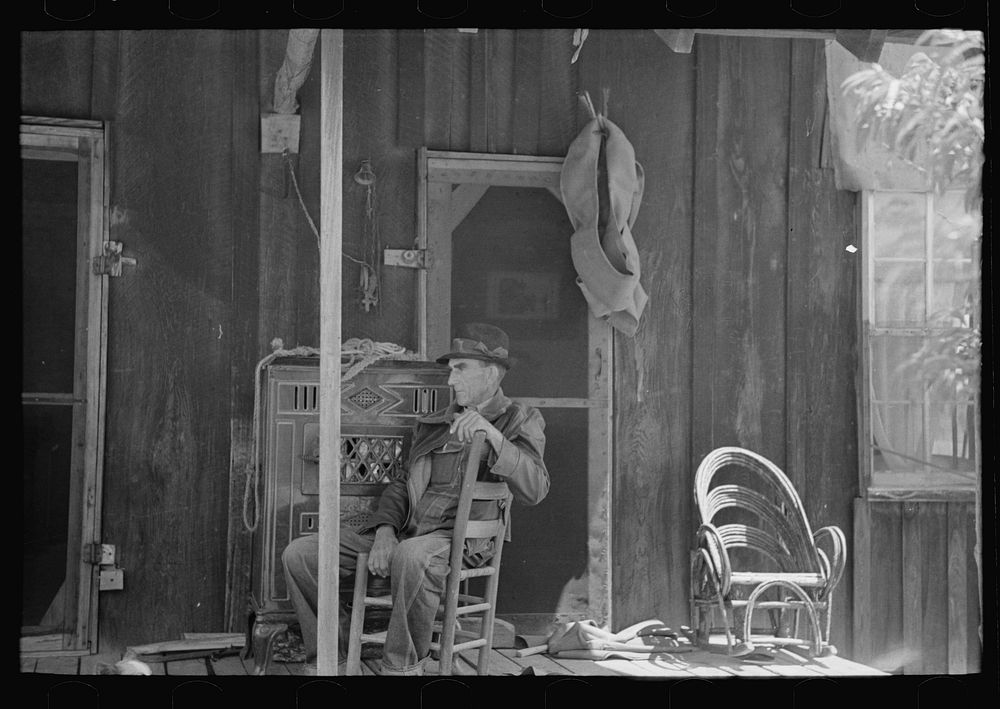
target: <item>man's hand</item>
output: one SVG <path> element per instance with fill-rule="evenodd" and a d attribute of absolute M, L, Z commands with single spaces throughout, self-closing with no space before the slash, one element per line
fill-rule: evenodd
<path fill-rule="evenodd" d="M 450 432 L 455 433 L 461 442 L 471 442 L 476 431 L 485 431 L 486 439 L 498 453 L 504 437 L 502 433 L 474 409 L 470 408 L 455 416 L 450 428 Z"/>
<path fill-rule="evenodd" d="M 388 525 L 380 525 L 377 530 L 374 543 L 369 553 L 368 566 L 369 572 L 382 577 L 388 577 L 390 572 L 390 564 L 392 555 L 399 543 L 392 526 Z"/>

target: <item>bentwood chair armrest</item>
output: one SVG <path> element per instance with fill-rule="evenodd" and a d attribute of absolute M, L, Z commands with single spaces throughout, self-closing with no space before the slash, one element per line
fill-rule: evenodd
<path fill-rule="evenodd" d="M 831 525 L 816 530 L 813 534 L 813 538 L 817 545 L 817 550 L 821 552 L 821 558 L 830 565 L 827 571 L 829 578 L 826 588 L 828 594 L 836 587 L 842 576 L 846 563 L 846 537 L 839 527 Z M 822 538 L 828 538 L 831 547 L 832 559 L 828 558 L 825 552 L 818 547 Z"/>
<path fill-rule="evenodd" d="M 728 595 L 731 583 L 732 566 L 723 540 L 717 528 L 710 523 L 703 523 L 697 531 L 697 546 L 706 551 L 718 575 L 720 592 L 723 597 Z"/>

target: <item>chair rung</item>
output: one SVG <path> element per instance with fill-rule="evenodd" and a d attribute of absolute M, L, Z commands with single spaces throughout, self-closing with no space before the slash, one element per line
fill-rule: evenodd
<path fill-rule="evenodd" d="M 824 608 L 825 602 L 815 602 L 807 604 L 803 601 L 797 600 L 791 600 L 789 601 L 759 601 L 755 603 L 754 607 L 759 610 L 774 609 L 806 608 L 810 606 L 817 608 Z M 747 601 L 742 599 L 735 599 L 730 601 L 733 607 L 741 608 L 747 606 Z"/>
<path fill-rule="evenodd" d="M 477 639 L 455 644 L 453 646 L 453 652 L 457 653 L 468 649 L 472 649 L 482 647 L 486 645 L 486 640 L 482 638 L 477 638 Z M 430 650 L 436 652 L 440 652 L 441 650 L 440 642 L 432 641 L 429 645 Z"/>
<path fill-rule="evenodd" d="M 366 596 L 364 599 L 364 604 L 366 607 L 387 608 L 391 608 L 393 604 L 391 597 L 370 597 Z"/>
<path fill-rule="evenodd" d="M 379 632 L 370 634 L 362 633 L 360 637 L 360 642 L 369 642 L 382 644 L 386 643 L 387 631 L 381 631 Z"/>
<path fill-rule="evenodd" d="M 742 585 L 758 585 L 767 581 L 778 580 L 792 582 L 800 586 L 806 586 L 813 587 L 826 585 L 827 580 L 818 574 L 807 572 L 803 573 L 789 572 L 732 572 L 731 577 L 731 584 Z"/>
<path fill-rule="evenodd" d="M 468 578 L 477 577 L 490 576 L 495 573 L 495 567 L 491 566 L 484 567 L 467 569 L 462 569 L 460 572 L 460 579 L 463 580 Z"/>
<path fill-rule="evenodd" d="M 464 594 L 459 594 L 458 597 L 459 602 L 464 603 L 481 603 L 485 601 L 484 597 L 470 595 Z"/>
<path fill-rule="evenodd" d="M 477 604 L 464 606 L 459 606 L 456 611 L 456 615 L 465 615 L 482 612 L 488 610 L 492 607 L 490 603 L 481 603 Z"/>

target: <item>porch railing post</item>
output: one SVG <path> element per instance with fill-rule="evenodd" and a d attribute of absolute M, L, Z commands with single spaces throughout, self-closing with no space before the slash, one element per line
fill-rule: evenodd
<path fill-rule="evenodd" d="M 320 272 L 320 472 L 318 584 L 317 675 L 337 675 L 339 593 L 340 459 L 340 405 L 342 213 L 343 51 L 343 29 L 322 29 L 321 34 L 321 77 Z"/>

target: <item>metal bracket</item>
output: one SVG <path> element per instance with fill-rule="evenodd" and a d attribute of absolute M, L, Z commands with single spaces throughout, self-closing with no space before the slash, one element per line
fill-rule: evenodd
<path fill-rule="evenodd" d="M 93 257 L 92 264 L 94 275 L 107 275 L 113 277 L 120 277 L 122 274 L 122 265 L 128 265 L 135 266 L 137 262 L 135 258 L 125 257 L 121 256 L 123 245 L 121 242 L 113 241 L 105 241 L 103 244 L 103 254 Z"/>
<path fill-rule="evenodd" d="M 398 249 L 384 249 L 384 264 L 388 266 L 397 266 L 421 269 L 429 268 L 430 257 L 428 251 L 421 249 L 410 249 L 406 250 Z"/>

